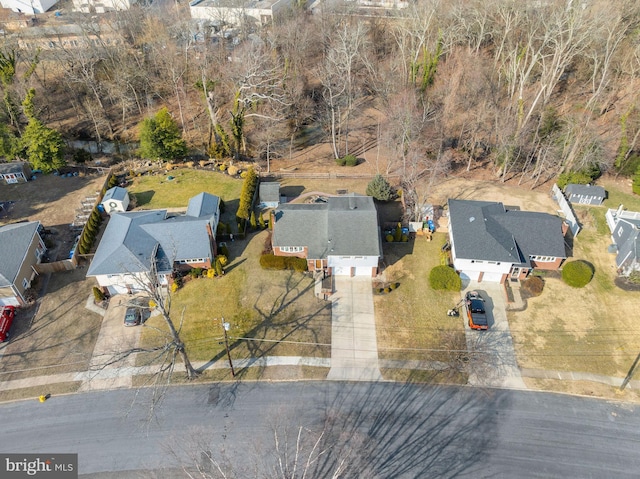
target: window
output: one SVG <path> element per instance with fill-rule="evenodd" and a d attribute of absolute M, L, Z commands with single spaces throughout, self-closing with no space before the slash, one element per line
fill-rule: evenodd
<path fill-rule="evenodd" d="M 291 253 L 295 253 L 304 251 L 304 247 L 298 246 L 282 246 L 284 247 L 279 247 L 280 252 Z"/>
<path fill-rule="evenodd" d="M 557 259 L 555 257 L 543 256 L 531 256 L 531 258 L 533 261 L 540 262 L 553 262 Z"/>
<path fill-rule="evenodd" d="M 25 277 L 22 282 L 22 285 L 24 289 L 25 289 L 29 288 L 30 284 L 28 280 Z"/>
<path fill-rule="evenodd" d="M 622 228 L 619 228 L 617 233 L 619 238 L 620 237 L 622 236 Z"/>

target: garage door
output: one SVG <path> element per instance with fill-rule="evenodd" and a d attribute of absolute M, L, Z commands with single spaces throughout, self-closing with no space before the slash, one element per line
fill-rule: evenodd
<path fill-rule="evenodd" d="M 21 305 L 16 297 L 3 297 L 5 298 L 0 298 L 0 306 L 13 306 L 17 307 Z"/>
<path fill-rule="evenodd" d="M 477 281 L 480 272 L 476 271 L 461 271 L 460 274 L 461 279 L 464 281 L 464 280 L 468 281 L 470 280 Z"/>
<path fill-rule="evenodd" d="M 333 269 L 333 274 L 336 275 L 351 275 L 351 267 L 345 266 L 334 266 Z"/>
<path fill-rule="evenodd" d="M 372 268 L 370 267 L 356 267 L 355 270 L 355 275 L 358 276 L 364 276 L 371 277 L 372 275 Z"/>
<path fill-rule="evenodd" d="M 482 277 L 482 281 L 491 282 L 500 282 L 502 279 L 503 274 L 494 272 L 488 273 L 490 272 L 485 272 Z"/>

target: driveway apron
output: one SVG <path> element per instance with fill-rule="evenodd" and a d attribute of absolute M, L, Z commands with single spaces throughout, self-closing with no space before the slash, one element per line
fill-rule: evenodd
<path fill-rule="evenodd" d="M 526 389 L 517 362 L 506 313 L 505 294 L 502 284 L 491 282 L 479 282 L 472 281 L 466 289 L 462 292 L 463 296 L 467 291 L 474 290 L 479 291 L 485 300 L 485 306 L 489 320 L 489 331 L 476 331 L 469 328 L 465 309 L 460 310 L 464 321 L 467 347 L 470 353 L 469 371 L 469 383 L 475 386 Z"/>
<path fill-rule="evenodd" d="M 89 370 L 78 375 L 78 379 L 82 379 L 81 391 L 132 387 L 132 374 L 135 364 L 135 354 L 130 354 L 120 359 L 122 353 L 129 351 L 136 347 L 138 343 L 142 327 L 125 327 L 123 321 L 128 302 L 133 298 L 128 295 L 118 295 L 111 298 L 109 305 L 103 320 L 90 363 Z"/>
<path fill-rule="evenodd" d="M 331 366 L 327 379 L 332 380 L 373 381 L 383 380 L 378 365 L 377 345 L 374 312 L 372 286 L 371 277 L 362 277 L 335 276 L 334 281 L 336 292 L 331 296 L 332 306 L 332 339 Z"/>

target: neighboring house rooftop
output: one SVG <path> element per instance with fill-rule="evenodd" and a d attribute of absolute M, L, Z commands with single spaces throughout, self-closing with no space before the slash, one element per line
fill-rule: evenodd
<path fill-rule="evenodd" d="M 600 197 L 604 199 L 606 196 L 606 192 L 604 188 L 605 187 L 592 185 L 572 184 L 568 184 L 565 189 L 565 193 L 568 195 L 575 195 L 596 196 Z"/>
<path fill-rule="evenodd" d="M 206 258 L 212 253 L 208 227 L 213 235 L 217 226 L 217 211 L 218 197 L 203 192 L 190 200 L 186 215 L 167 218 L 167 210 L 156 210 L 120 213 L 113 214 L 105 231 L 87 273 L 87 276 L 134 273 L 151 271 L 153 258 L 159 272 L 171 272 L 175 260 Z"/>
<path fill-rule="evenodd" d="M 128 193 L 126 189 L 121 187 L 116 186 L 106 191 L 106 192 L 102 200 L 103 203 L 112 200 L 123 201 L 127 197 Z"/>
<path fill-rule="evenodd" d="M 40 224 L 38 221 L 11 224 L 0 227 L 0 268 L 0 287 L 5 287 L 13 284 L 23 262 L 27 251 L 31 243 L 32 239 Z"/>
<path fill-rule="evenodd" d="M 449 200 L 450 226 L 455 243 L 456 255 L 460 258 L 530 265 L 530 256 L 538 255 L 565 258 L 566 254 L 562 232 L 562 220 L 558 217 L 544 213 L 515 210 L 507 210 L 502 203 L 495 202 L 460 200 Z"/>
<path fill-rule="evenodd" d="M 381 256 L 376 208 L 370 196 L 353 196 L 329 197 L 326 203 L 294 204 L 283 204 L 275 210 L 276 220 L 273 236 L 273 245 L 277 247 L 282 246 L 307 246 L 309 258 L 320 259 L 329 256 Z"/>

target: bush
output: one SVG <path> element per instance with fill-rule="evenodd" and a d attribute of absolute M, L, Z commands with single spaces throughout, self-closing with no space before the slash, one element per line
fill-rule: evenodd
<path fill-rule="evenodd" d="M 83 149 L 75 149 L 73 153 L 73 157 L 72 158 L 75 163 L 78 163 L 82 164 L 93 159 L 92 156 L 90 152 Z"/>
<path fill-rule="evenodd" d="M 629 274 L 628 279 L 632 284 L 640 284 L 640 271 L 634 270 Z"/>
<path fill-rule="evenodd" d="M 227 226 L 225 223 L 221 222 L 219 222 L 217 227 L 216 234 L 217 235 L 222 235 L 226 234 L 227 230 Z"/>
<path fill-rule="evenodd" d="M 193 278 L 197 278 L 201 276 L 202 276 L 203 270 L 203 268 L 197 267 L 189 270 L 188 274 Z"/>
<path fill-rule="evenodd" d="M 390 287 L 386 287 L 385 289 L 384 287 L 384 293 L 389 293 L 391 292 L 391 288 Z"/>
<path fill-rule="evenodd" d="M 228 259 L 227 256 L 221 254 L 216 257 L 216 260 L 220 262 L 221 266 L 225 267 L 228 263 Z"/>
<path fill-rule="evenodd" d="M 216 275 L 215 269 L 214 268 L 210 268 L 212 269 L 207 270 L 206 277 L 210 279 L 215 277 Z"/>
<path fill-rule="evenodd" d="M 94 296 L 95 302 L 101 302 L 105 300 L 105 296 L 103 292 L 96 286 L 94 286 L 92 290 L 93 290 L 93 294 Z"/>
<path fill-rule="evenodd" d="M 537 276 L 530 276 L 529 278 L 522 282 L 521 288 L 526 292 L 532 297 L 537 297 L 542 293 L 544 286 L 544 281 L 541 277 Z"/>
<path fill-rule="evenodd" d="M 286 256 L 278 256 L 271 254 L 263 254 L 260 258 L 260 264 L 263 269 L 276 270 L 281 270 L 290 269 L 299 272 L 303 272 L 308 270 L 308 267 L 306 259 L 302 258 Z"/>
<path fill-rule="evenodd" d="M 394 232 L 394 241 L 396 242 L 400 242 L 402 239 L 402 230 L 401 223 L 398 223 L 396 228 Z"/>
<path fill-rule="evenodd" d="M 227 169 L 227 173 L 231 176 L 236 176 L 238 173 L 239 169 L 238 167 L 234 165 L 230 165 Z"/>
<path fill-rule="evenodd" d="M 345 166 L 346 162 L 347 161 L 343 158 L 336 158 L 335 161 L 336 165 L 341 166 Z"/>
<path fill-rule="evenodd" d="M 180 286 L 179 286 L 178 282 L 174 281 L 171 285 L 171 292 L 174 293 L 178 290 Z"/>
<path fill-rule="evenodd" d="M 405 234 L 404 233 L 401 237 L 401 241 L 404 242 L 408 242 L 409 239 L 407 235 Z"/>
<path fill-rule="evenodd" d="M 219 253 L 222 255 L 228 258 L 229 256 L 229 251 L 227 246 L 225 245 L 224 245 L 220 248 Z"/>
<path fill-rule="evenodd" d="M 592 182 L 596 179 L 601 176 L 600 168 L 595 164 L 592 165 L 577 171 L 571 171 L 563 173 L 558 177 L 557 184 L 559 188 L 564 189 L 569 184 L 588 184 Z"/>
<path fill-rule="evenodd" d="M 385 236 L 386 241 L 389 242 L 393 242 L 394 240 L 394 236 L 391 234 L 389 234 Z"/>
<path fill-rule="evenodd" d="M 454 269 L 448 266 L 436 266 L 431 271 L 429 275 L 429 285 L 435 290 L 460 291 L 462 284 L 461 279 Z"/>
<path fill-rule="evenodd" d="M 243 182 L 242 188 L 240 196 L 238 209 L 236 215 L 240 219 L 245 220 L 249 220 L 254 196 L 259 180 L 258 176 L 253 167 L 249 167 L 247 174 Z"/>
<path fill-rule="evenodd" d="M 640 164 L 632 178 L 632 190 L 634 194 L 640 195 Z"/>
<path fill-rule="evenodd" d="M 346 166 L 348 166 L 352 167 L 357 165 L 358 164 L 358 160 L 356 156 L 351 154 L 347 155 L 343 158 L 344 161 Z"/>
<path fill-rule="evenodd" d="M 562 270 L 562 280 L 568 285 L 575 288 L 581 288 L 587 285 L 592 279 L 594 272 L 593 267 L 588 263 L 581 260 L 572 261 L 565 264 Z"/>

